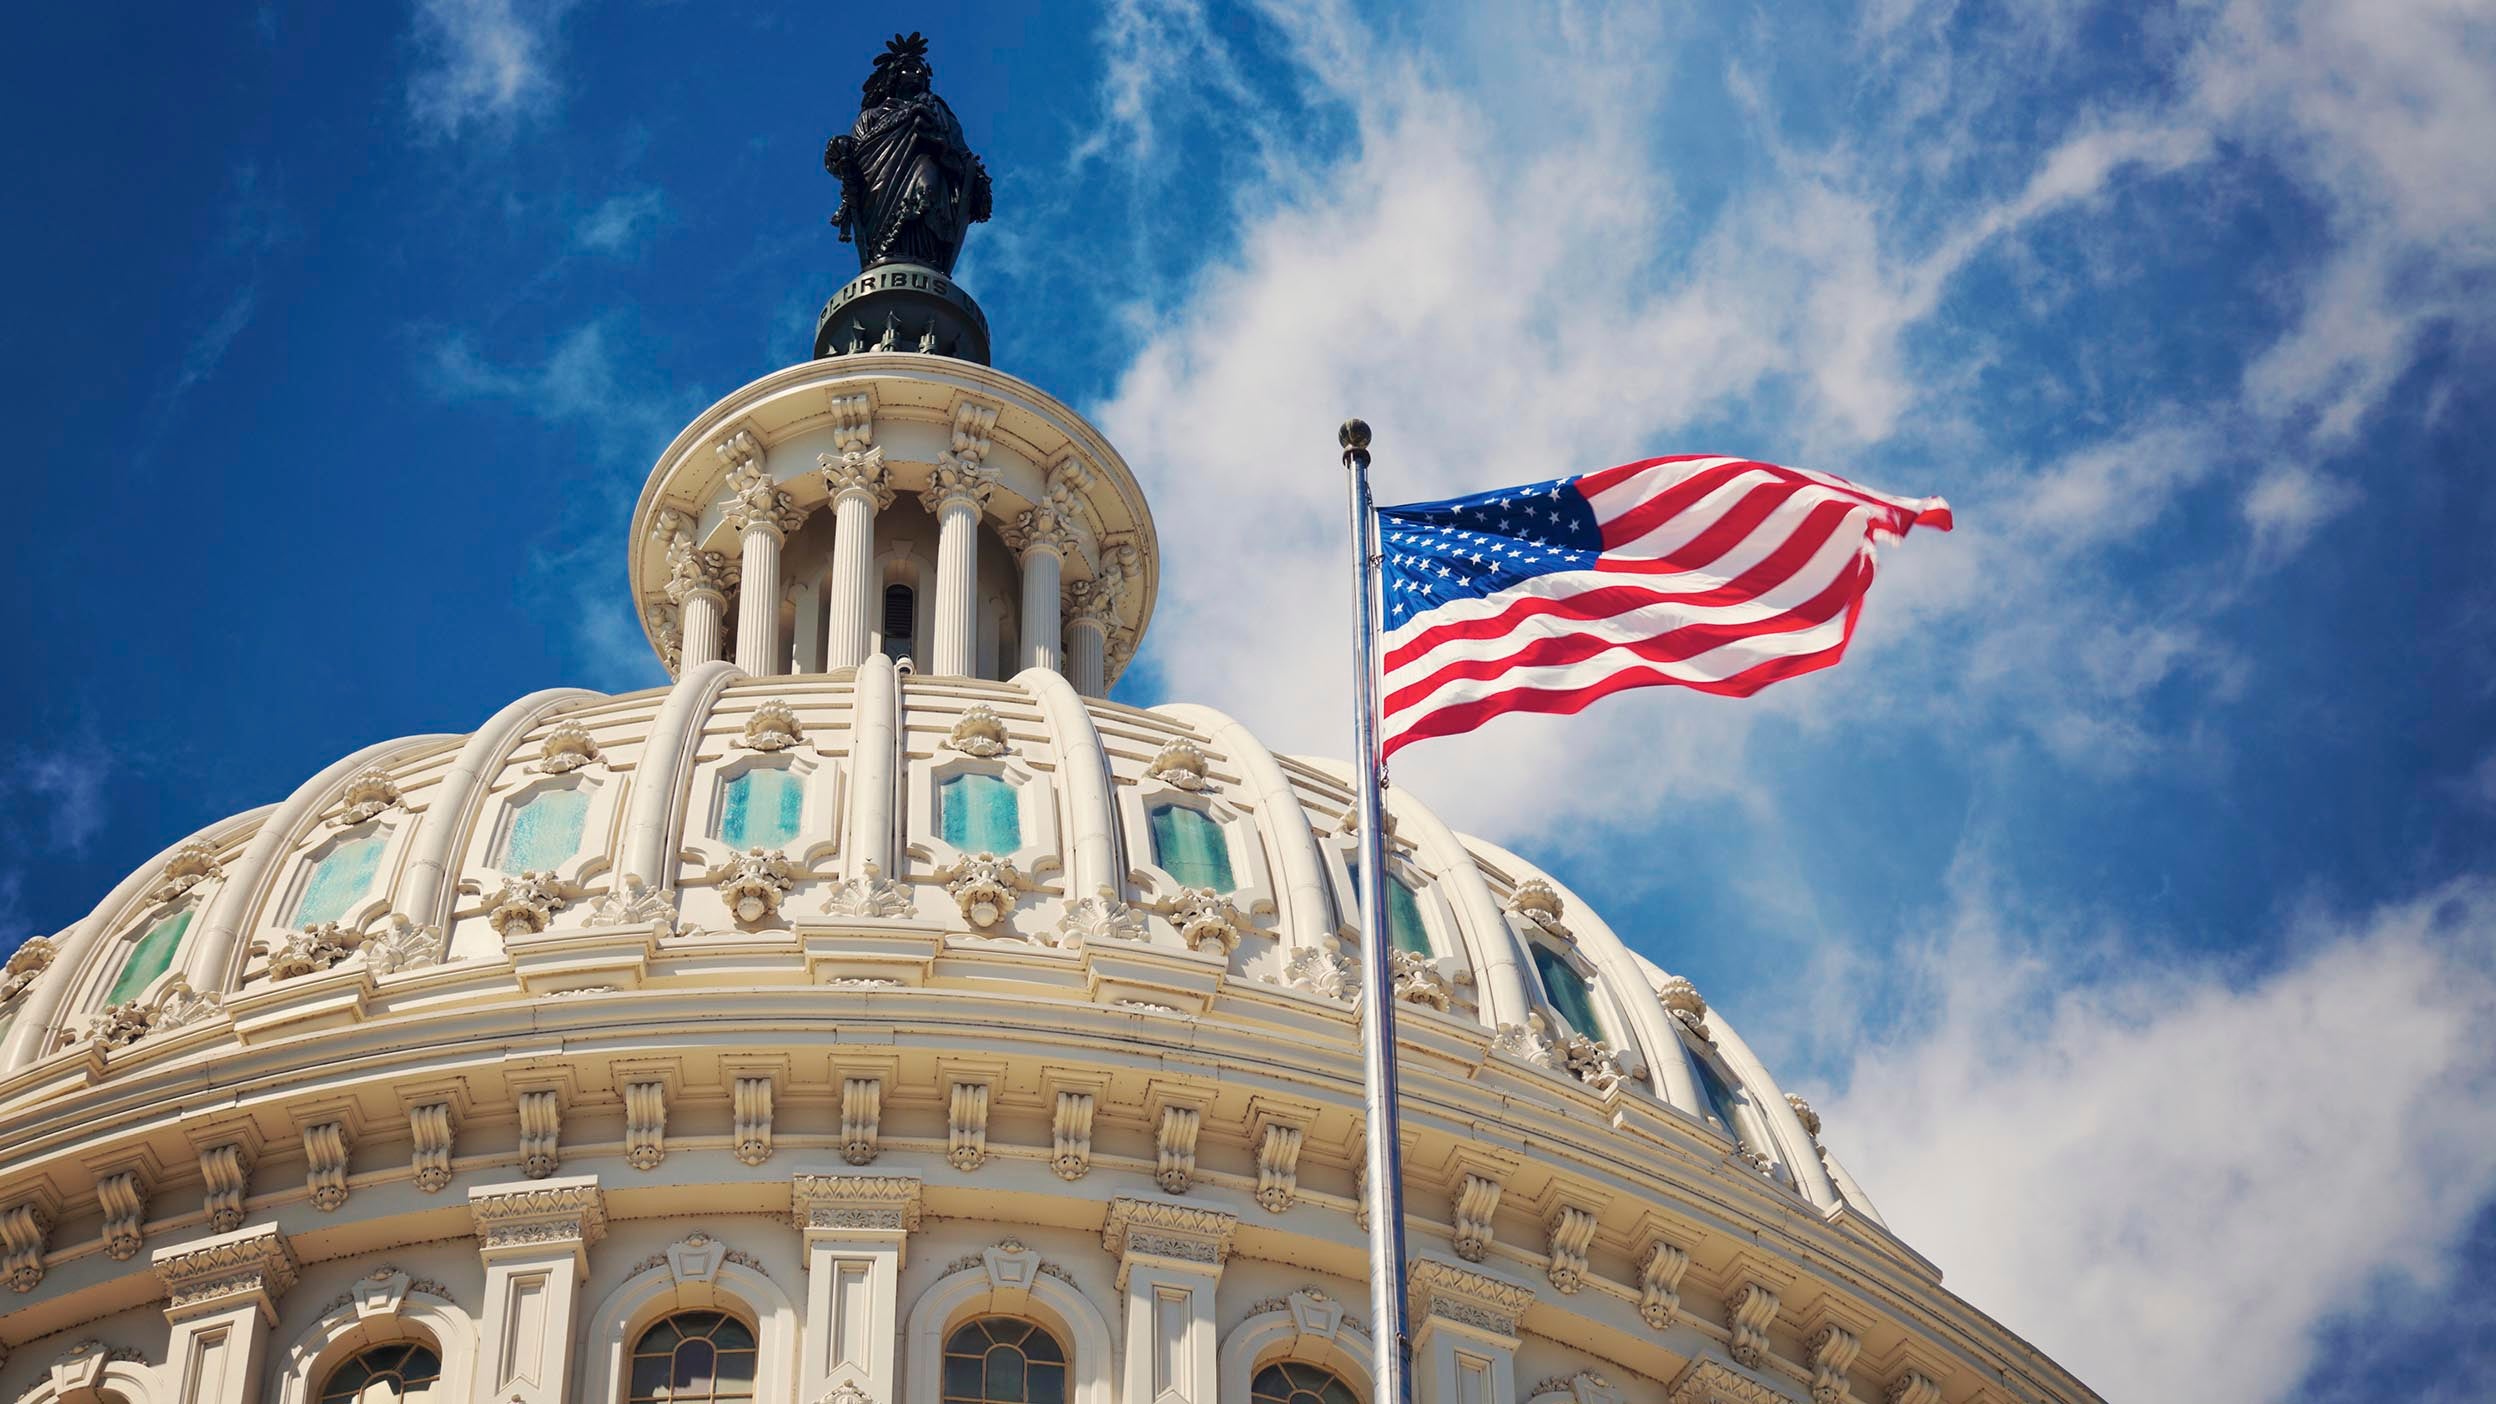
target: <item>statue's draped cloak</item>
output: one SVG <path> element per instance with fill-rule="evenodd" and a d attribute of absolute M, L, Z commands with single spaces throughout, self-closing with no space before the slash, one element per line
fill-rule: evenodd
<path fill-rule="evenodd" d="M 855 172 L 851 214 L 863 266 L 892 262 L 918 263 L 950 273 L 970 224 L 985 215 L 982 182 L 961 127 L 948 105 L 933 93 L 922 93 L 863 111 L 851 132 L 848 155 Z"/>

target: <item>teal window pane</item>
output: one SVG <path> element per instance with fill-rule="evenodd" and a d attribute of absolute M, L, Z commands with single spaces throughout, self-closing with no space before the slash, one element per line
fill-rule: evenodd
<path fill-rule="evenodd" d="M 1743 1143 L 1741 1124 L 1735 1115 L 1736 1094 L 1717 1070 L 1710 1058 L 1693 1054 L 1690 1060 L 1697 1071 L 1699 1083 L 1712 1111 L 1720 1122 L 1725 1133 L 1739 1145 Z"/>
<path fill-rule="evenodd" d="M 1154 861 L 1183 886 L 1227 893 L 1236 887 L 1225 835 L 1220 824 L 1194 809 L 1174 803 L 1154 807 L 1148 815 Z"/>
<path fill-rule="evenodd" d="M 342 843 L 317 863 L 290 923 L 298 928 L 335 921 L 346 914 L 369 890 L 386 845 L 387 835 L 377 832 L 366 837 Z"/>
<path fill-rule="evenodd" d="M 748 770 L 728 782 L 718 837 L 736 849 L 784 849 L 799 834 L 804 798 L 803 780 L 784 768 L 764 767 Z"/>
<path fill-rule="evenodd" d="M 193 909 L 187 907 L 159 919 L 134 946 L 105 998 L 108 1004 L 122 1003 L 134 998 L 169 967 L 194 914 Z"/>
<path fill-rule="evenodd" d="M 972 771 L 950 777 L 939 785 L 939 832 L 947 843 L 966 853 L 1010 854 L 1021 847 L 1018 797 L 1013 786 L 1000 777 Z"/>
<path fill-rule="evenodd" d="M 1590 990 L 1586 980 L 1559 952 L 1538 943 L 1531 946 L 1533 960 L 1548 999 L 1572 1030 L 1587 1037 L 1600 1039 L 1604 1036 L 1596 1017 Z"/>
<path fill-rule="evenodd" d="M 514 815 L 500 870 L 507 873 L 552 870 L 578 853 L 584 834 L 590 795 L 576 786 L 541 792 L 522 805 Z"/>
<path fill-rule="evenodd" d="M 1391 943 L 1395 948 L 1426 957 L 1433 955 L 1415 892 L 1400 880 L 1392 877 L 1385 883 L 1388 924 Z M 1348 863 L 1356 913 L 1361 879 L 1360 864 Z"/>

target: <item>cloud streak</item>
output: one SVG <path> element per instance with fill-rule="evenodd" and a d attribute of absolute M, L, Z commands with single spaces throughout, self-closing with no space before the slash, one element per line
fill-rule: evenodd
<path fill-rule="evenodd" d="M 418 58 L 406 91 L 410 116 L 421 133 L 434 138 L 455 138 L 473 129 L 506 130 L 521 119 L 546 110 L 560 90 L 551 66 L 557 26 L 572 0 L 418 0 L 412 41 Z"/>

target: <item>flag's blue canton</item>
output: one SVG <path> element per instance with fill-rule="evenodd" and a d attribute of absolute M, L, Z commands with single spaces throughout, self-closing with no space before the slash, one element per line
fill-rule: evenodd
<path fill-rule="evenodd" d="M 1452 499 L 1379 509 L 1386 628 L 1392 630 L 1416 615 L 1456 599 L 1486 596 L 1530 578 L 1558 571 L 1591 568 L 1602 547 L 1602 531 L 1573 477 Z"/>

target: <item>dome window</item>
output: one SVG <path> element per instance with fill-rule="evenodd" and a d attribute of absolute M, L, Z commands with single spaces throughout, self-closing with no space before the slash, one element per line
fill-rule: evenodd
<path fill-rule="evenodd" d="M 331 1372 L 318 1397 L 318 1404 L 393 1404 L 427 1397 L 442 1373 L 437 1352 L 421 1344 L 401 1343 L 369 1348 L 349 1358 Z"/>
<path fill-rule="evenodd" d="M 910 586 L 896 583 L 886 587 L 883 599 L 883 650 L 887 657 L 897 662 L 912 655 L 915 624 L 915 593 Z"/>
<path fill-rule="evenodd" d="M 576 785 L 540 791 L 514 811 L 499 870 L 510 875 L 530 871 L 552 871 L 579 851 L 585 831 L 590 799 L 585 790 Z"/>
<path fill-rule="evenodd" d="M 703 1404 L 707 1401 L 740 1401 L 754 1398 L 758 1351 L 755 1333 L 745 1322 L 720 1312 L 692 1311 L 669 1316 L 644 1332 L 632 1352 L 628 1404 Z"/>
<path fill-rule="evenodd" d="M 1033 1322 L 1010 1318 L 990 1317 L 974 1320 L 953 1331 L 945 1345 L 941 1399 L 944 1404 L 1063 1404 L 1069 1399 L 1066 1353 L 1057 1340 Z"/>
<path fill-rule="evenodd" d="M 999 776 L 969 770 L 944 779 L 938 787 L 939 828 L 942 839 L 960 852 L 1008 855 L 1021 849 L 1019 802 L 1015 787 Z"/>
<path fill-rule="evenodd" d="M 803 778 L 773 763 L 748 769 L 726 782 L 717 836 L 732 849 L 783 849 L 797 837 L 801 826 L 805 788 Z"/>
<path fill-rule="evenodd" d="M 369 891 L 387 845 L 387 834 L 374 832 L 336 845 L 315 864 L 289 924 L 298 927 L 319 925 L 341 919 Z"/>
<path fill-rule="evenodd" d="M 1394 948 L 1425 957 L 1433 955 L 1417 897 L 1413 889 L 1399 878 L 1390 875 L 1389 880 L 1384 884 L 1390 940 Z M 1361 880 L 1360 866 L 1356 863 L 1346 863 L 1354 900 L 1347 907 L 1357 914 Z"/>
<path fill-rule="evenodd" d="M 1548 1000 L 1574 1032 L 1600 1041 L 1605 1036 L 1595 1013 L 1591 988 L 1586 978 L 1559 951 L 1537 942 L 1530 945 L 1532 959 Z"/>
<path fill-rule="evenodd" d="M 1739 1095 L 1710 1058 L 1693 1052 L 1690 1060 L 1696 1069 L 1698 1081 L 1712 1113 L 1723 1131 L 1740 1146 L 1747 1143 L 1736 1111 Z"/>
<path fill-rule="evenodd" d="M 1285 1361 L 1266 1366 L 1256 1375 L 1251 1388 L 1251 1404 L 1359 1404 L 1359 1397 L 1340 1377 L 1318 1366 L 1300 1362 Z"/>
<path fill-rule="evenodd" d="M 1220 894 L 1237 888 L 1226 836 L 1220 823 L 1196 809 L 1172 802 L 1151 807 L 1148 816 L 1154 862 L 1185 888 L 1208 888 Z"/>
<path fill-rule="evenodd" d="M 134 998 L 169 967 L 194 916 L 194 909 L 187 906 L 161 918 L 135 943 L 106 996 L 106 1004 L 119 1004 Z"/>

